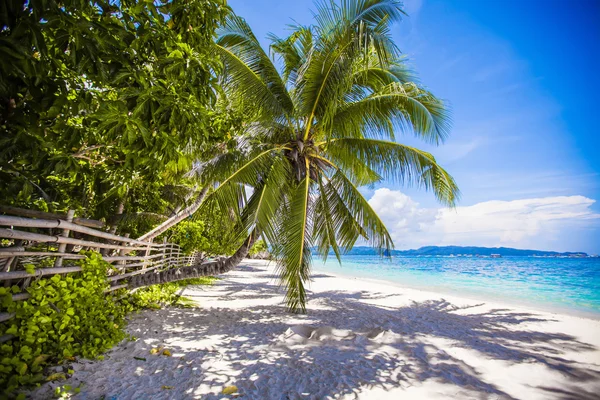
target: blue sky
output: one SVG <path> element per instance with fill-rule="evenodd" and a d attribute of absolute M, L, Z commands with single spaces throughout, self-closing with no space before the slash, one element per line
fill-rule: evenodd
<path fill-rule="evenodd" d="M 431 151 L 456 179 L 462 191 L 462 198 L 456 210 L 441 209 L 431 194 L 414 189 L 395 186 L 387 182 L 363 192 L 388 225 L 398 248 L 451 244 L 519 247 L 600 253 L 600 147 L 599 106 L 600 80 L 596 71 L 600 63 L 600 2 L 579 0 L 569 2 L 548 0 L 506 1 L 465 1 L 409 0 L 404 4 L 409 17 L 394 27 L 395 40 L 419 75 L 421 82 L 438 96 L 450 102 L 453 112 L 453 128 L 451 137 L 443 146 L 435 148 L 420 143 L 409 137 L 399 137 L 400 141 Z M 285 36 L 288 23 L 311 24 L 313 0 L 228 0 L 236 13 L 245 17 L 265 46 L 268 31 Z"/>

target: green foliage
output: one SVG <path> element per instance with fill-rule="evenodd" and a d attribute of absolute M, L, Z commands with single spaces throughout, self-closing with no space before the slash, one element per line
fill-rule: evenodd
<path fill-rule="evenodd" d="M 56 363 L 77 356 L 93 359 L 124 338 L 125 313 L 131 308 L 122 306 L 111 296 L 104 293 L 108 286 L 106 276 L 107 270 L 112 267 L 96 253 L 89 253 L 87 258 L 78 263 L 84 270 L 77 274 L 55 275 L 50 278 L 33 281 L 27 290 L 31 297 L 25 301 L 12 301 L 11 293 L 19 292 L 17 286 L 12 289 L 0 288 L 3 309 L 16 314 L 15 318 L 0 325 L 0 335 L 10 334 L 16 337 L 1 345 L 2 355 L 0 362 L 0 386 L 8 393 L 21 385 L 35 383 L 43 379 L 42 373 L 45 363 Z"/>
<path fill-rule="evenodd" d="M 78 387 L 73 388 L 71 385 L 65 385 L 63 386 L 57 386 L 54 391 L 54 394 L 55 398 L 62 399 L 66 399 L 70 398 L 74 395 L 80 393 L 82 384 Z"/>
<path fill-rule="evenodd" d="M 209 256 L 228 256 L 233 254 L 243 244 L 243 239 L 238 236 L 236 229 L 236 216 L 229 209 L 217 207 L 209 208 L 203 207 L 194 215 L 193 220 L 202 222 L 204 229 L 202 234 L 204 238 L 204 247 L 198 249 Z"/>
<path fill-rule="evenodd" d="M 358 189 L 361 185 L 373 185 L 383 180 L 431 189 L 439 201 L 452 207 L 460 195 L 456 183 L 431 154 L 396 142 L 396 134 L 410 134 L 434 144 L 441 144 L 449 134 L 450 122 L 447 105 L 417 82 L 391 37 L 391 24 L 401 20 L 404 13 L 398 0 L 341 1 L 324 0 L 318 2 L 314 25 L 296 26 L 287 38 L 272 37 L 271 51 L 281 60 L 282 71 L 278 69 L 243 18 L 231 14 L 217 32 L 217 50 L 225 66 L 223 81 L 233 109 L 247 117 L 237 148 L 199 167 L 198 172 L 203 179 L 220 181 L 220 186 L 207 196 L 204 207 L 208 210 L 219 209 L 234 210 L 239 238 L 255 232 L 265 239 L 278 262 L 280 276 L 287 289 L 287 304 L 292 311 L 305 311 L 305 282 L 309 279 L 312 247 L 325 259 L 331 248 L 338 258 L 361 238 L 384 254 L 394 247 L 389 232 Z M 254 189 L 252 195 L 246 198 L 247 187 Z"/>
<path fill-rule="evenodd" d="M 12 294 L 20 292 L 18 287 L 0 288 L 0 298 L 3 310 L 16 314 L 15 318 L 0 324 L 0 335 L 12 335 L 16 337 L 1 345 L 2 355 L 0 361 L 0 387 L 7 396 L 21 386 L 40 382 L 44 379 L 43 372 L 46 365 L 64 362 L 74 357 L 103 358 L 101 354 L 127 336 L 124 331 L 126 313 L 143 308 L 159 308 L 165 305 L 189 306 L 191 301 L 176 294 L 181 288 L 188 285 L 210 285 L 216 278 L 208 277 L 191 279 L 143 288 L 124 298 L 122 292 L 104 293 L 108 287 L 107 272 L 112 266 L 103 260 L 99 254 L 89 252 L 87 258 L 78 262 L 84 271 L 75 274 L 55 275 L 48 279 L 35 280 L 27 290 L 31 297 L 25 301 L 12 301 Z M 66 387 L 58 390 L 57 395 L 61 396 L 72 390 Z"/>
<path fill-rule="evenodd" d="M 217 279 L 212 277 L 202 277 L 200 278 L 194 278 L 141 288 L 128 297 L 127 301 L 136 309 L 148 308 L 153 309 L 157 309 L 163 306 L 172 305 L 186 306 L 190 305 L 192 301 L 178 294 L 183 287 L 193 285 L 210 285 Z"/>
<path fill-rule="evenodd" d="M 169 242 L 177 244 L 180 246 L 182 251 L 186 254 L 190 254 L 196 251 L 201 251 L 207 247 L 207 239 L 203 234 L 205 230 L 204 222 L 198 221 L 185 220 L 176 225 L 167 232 Z"/>
<path fill-rule="evenodd" d="M 181 222 L 171 228 L 162 235 L 157 238 L 159 239 L 166 238 L 168 242 L 178 244 L 187 255 L 197 250 L 207 256 L 227 256 L 232 254 L 243 244 L 243 239 L 238 236 L 236 230 L 236 220 L 231 212 L 224 212 L 217 207 L 208 210 L 207 208 L 202 208 L 197 212 L 192 217 Z"/>
<path fill-rule="evenodd" d="M 217 102 L 218 85 L 211 72 L 220 70 L 221 64 L 213 49 L 213 32 L 229 11 L 224 0 L 163 0 L 155 2 L 140 0 L 109 1 L 105 0 L 5 0 L 0 10 L 0 174 L 0 203 L 52 211 L 77 210 L 77 215 L 102 218 L 111 216 L 123 201 L 126 205 L 126 213 L 133 215 L 141 211 L 166 212 L 161 187 L 173 183 L 185 183 L 183 176 L 213 145 L 229 138 L 238 120 Z"/>
<path fill-rule="evenodd" d="M 261 239 L 261 240 L 256 241 L 252 247 L 249 251 L 249 256 L 254 256 L 260 253 L 268 251 L 268 249 L 267 245 L 265 241 Z"/>

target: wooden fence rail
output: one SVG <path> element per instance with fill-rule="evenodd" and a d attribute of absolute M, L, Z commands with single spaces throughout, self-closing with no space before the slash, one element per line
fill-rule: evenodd
<path fill-rule="evenodd" d="M 19 216 L 34 218 L 59 219 L 66 219 L 68 215 L 64 214 L 47 213 L 35 210 L 30 210 L 7 206 L 0 206 L 0 213 Z M 105 226 L 104 222 L 89 219 L 81 218 L 74 218 L 73 220 L 76 224 L 93 228 L 100 229 L 104 228 Z"/>
<path fill-rule="evenodd" d="M 98 251 L 102 249 L 104 260 L 113 265 L 108 277 L 110 285 L 107 292 L 125 288 L 131 289 L 150 285 L 195 277 L 214 275 L 225 272 L 222 261 L 203 262 L 198 254 L 184 255 L 179 246 L 171 243 L 153 243 L 140 241 L 98 229 L 107 228 L 103 222 L 74 217 L 72 211 L 65 215 L 0 206 L 0 212 L 9 215 L 0 215 L 0 239 L 4 239 L 5 243 L 0 249 L 0 284 L 6 287 L 17 285 L 22 291 L 12 296 L 13 301 L 21 301 L 29 298 L 26 288 L 32 280 L 51 275 L 72 273 L 82 271 L 74 262 L 85 258 L 79 251 L 92 249 Z M 7 313 L 0 313 L 0 322 L 12 319 L 14 315 Z M 35 272 L 30 274 L 24 267 L 28 264 L 34 264 Z M 41 261 L 51 266 L 41 267 Z"/>

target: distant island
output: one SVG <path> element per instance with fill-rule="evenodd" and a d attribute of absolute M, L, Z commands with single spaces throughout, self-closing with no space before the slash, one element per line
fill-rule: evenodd
<path fill-rule="evenodd" d="M 518 256 L 531 257 L 535 256 L 544 257 L 588 257 L 588 254 L 583 252 L 560 252 L 520 249 L 501 247 L 487 248 L 489 247 L 461 246 L 426 246 L 418 249 L 406 250 L 392 250 L 390 255 L 395 256 L 485 256 L 489 257 L 494 256 Z M 364 246 L 359 246 L 353 248 L 347 255 L 378 255 L 377 250 L 373 248 Z"/>

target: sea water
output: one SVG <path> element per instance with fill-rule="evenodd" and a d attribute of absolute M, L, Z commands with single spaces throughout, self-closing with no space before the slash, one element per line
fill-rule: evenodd
<path fill-rule="evenodd" d="M 518 257 L 491 258 L 434 256 L 428 257 L 403 257 L 381 258 L 377 256 L 343 255 L 341 266 L 333 255 L 324 263 L 315 256 L 314 263 L 314 270 L 348 276 L 383 280 L 408 287 L 486 300 L 499 300 L 514 304 L 522 304 L 553 311 L 580 313 L 600 319 L 600 258 L 552 258 Z"/>

